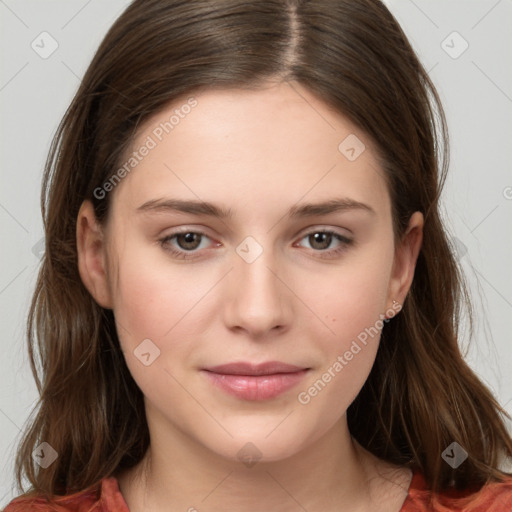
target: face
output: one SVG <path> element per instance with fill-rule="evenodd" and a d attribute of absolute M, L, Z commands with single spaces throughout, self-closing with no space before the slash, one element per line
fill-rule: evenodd
<path fill-rule="evenodd" d="M 231 460 L 240 457 L 239 450 L 249 442 L 256 446 L 263 460 L 280 460 L 301 450 L 345 421 L 345 412 L 367 379 L 376 355 L 384 315 L 391 317 L 406 296 L 420 243 L 421 213 L 411 218 L 409 248 L 399 251 L 394 242 L 389 194 L 371 142 L 364 133 L 299 85 L 280 84 L 256 91 L 230 90 L 200 92 L 187 104 L 187 97 L 156 115 L 141 127 L 132 149 L 140 156 L 112 191 L 110 216 L 101 233 L 103 270 L 85 243 L 79 260 L 82 278 L 99 303 L 114 310 L 120 342 L 129 370 L 145 396 L 149 424 L 178 434 Z M 248 363 L 244 366 L 211 370 L 230 363 Z"/>

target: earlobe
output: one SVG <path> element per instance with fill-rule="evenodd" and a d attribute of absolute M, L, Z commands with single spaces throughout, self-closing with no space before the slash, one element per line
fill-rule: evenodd
<path fill-rule="evenodd" d="M 82 203 L 77 217 L 76 234 L 79 273 L 83 283 L 98 304 L 102 307 L 108 309 L 112 309 L 112 299 L 108 282 L 108 278 L 106 264 L 106 251 L 103 231 L 99 223 L 97 222 L 92 203 L 87 200 Z"/>
<path fill-rule="evenodd" d="M 415 212 L 410 218 L 408 227 L 403 237 L 399 247 L 395 250 L 395 257 L 388 294 L 388 303 L 394 300 L 403 305 L 413 280 L 417 259 L 422 245 L 424 220 L 422 212 Z"/>

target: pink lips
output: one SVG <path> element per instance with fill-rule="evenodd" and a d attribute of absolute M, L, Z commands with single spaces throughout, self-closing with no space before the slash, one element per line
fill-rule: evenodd
<path fill-rule="evenodd" d="M 225 364 L 207 368 L 203 370 L 212 383 L 229 394 L 245 400 L 266 400 L 277 396 L 296 385 L 305 375 L 309 369 L 274 361 L 255 365 L 243 362 Z"/>

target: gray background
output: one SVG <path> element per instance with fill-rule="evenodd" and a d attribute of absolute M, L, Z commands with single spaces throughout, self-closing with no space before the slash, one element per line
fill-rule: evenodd
<path fill-rule="evenodd" d="M 512 0 L 388 0 L 388 5 L 406 32 L 438 89 L 447 114 L 451 141 L 451 170 L 443 196 L 444 214 L 461 263 L 470 283 L 476 309 L 476 339 L 469 345 L 466 337 L 460 342 L 469 363 L 494 392 L 508 412 L 512 414 L 512 346 L 510 339 L 512 308 L 512 235 L 512 175 L 510 169 L 512 129 Z M 15 496 L 13 470 L 15 449 L 37 396 L 26 353 L 24 333 L 29 302 L 38 268 L 38 244 L 43 236 L 39 205 L 41 173 L 51 139 L 102 37 L 127 4 L 128 0 L 0 0 L 1 67 L 0 72 L 1 145 L 0 208 L 1 249 L 0 272 L 0 320 L 2 356 L 0 360 L 0 506 L 4 506 Z M 59 46 L 45 59 L 39 53 L 51 50 L 52 38 Z"/>

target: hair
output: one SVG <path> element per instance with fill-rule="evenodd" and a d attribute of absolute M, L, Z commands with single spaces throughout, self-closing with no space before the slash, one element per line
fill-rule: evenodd
<path fill-rule="evenodd" d="M 473 309 L 467 287 L 441 217 L 439 199 L 447 173 L 449 154 L 446 121 L 438 93 L 395 18 L 380 0 L 215 0 L 134 0 L 114 23 L 99 47 L 53 139 L 44 172 L 41 197 L 46 246 L 27 321 L 27 341 L 30 363 L 40 397 L 16 454 L 16 478 L 19 489 L 25 474 L 32 487 L 24 496 L 56 496 L 88 489 L 105 477 L 140 462 L 150 443 L 142 393 L 128 370 L 119 343 L 112 311 L 99 306 L 84 286 L 77 268 L 76 219 L 83 200 L 91 200 L 99 223 L 107 220 L 112 194 L 100 199 L 93 193 L 115 175 L 141 124 L 176 100 L 203 90 L 237 88 L 256 90 L 271 82 L 297 82 L 356 125 L 375 145 L 390 193 L 395 244 L 400 242 L 413 212 L 422 211 L 425 220 L 422 245 L 417 261 L 414 279 L 400 314 L 384 326 L 372 372 L 346 413 L 351 434 L 362 446 L 381 459 L 421 471 L 432 494 L 452 489 L 478 489 L 511 476 L 500 467 L 504 457 L 512 457 L 512 440 L 502 415 L 509 416 L 465 361 L 459 347 L 459 323 L 466 306 L 471 334 Z M 44 440 L 54 448 L 59 456 L 48 468 L 40 469 L 31 458 L 32 451 Z M 466 461 L 455 470 L 441 459 L 442 451 L 455 441 L 469 453 Z"/>

